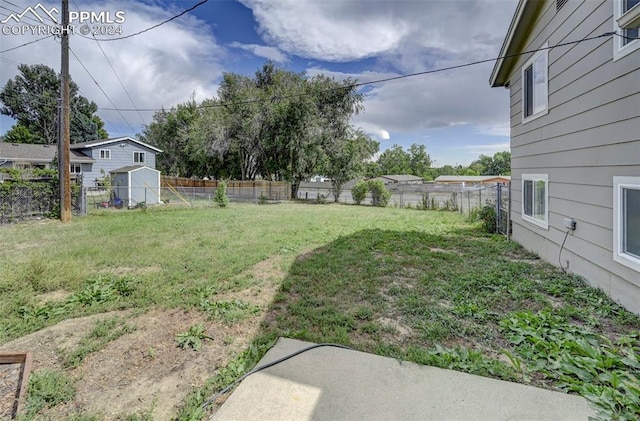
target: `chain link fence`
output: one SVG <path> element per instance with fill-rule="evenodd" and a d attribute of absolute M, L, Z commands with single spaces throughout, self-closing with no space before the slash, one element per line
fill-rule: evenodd
<path fill-rule="evenodd" d="M 55 218 L 59 217 L 59 192 L 56 184 L 47 181 L 45 182 L 33 182 L 28 186 L 9 183 L 4 183 L 0 187 L 0 224 L 8 224 L 32 219 Z M 86 214 L 86 197 L 83 189 L 77 188 L 72 190 L 71 198 L 73 215 L 77 216 Z"/>
<path fill-rule="evenodd" d="M 456 211 L 468 215 L 474 210 L 489 204 L 494 206 L 498 201 L 498 189 L 506 188 L 501 184 L 466 186 L 447 184 L 430 184 L 412 184 L 386 185 L 391 194 L 389 206 L 404 208 L 416 208 L 430 210 L 443 210 Z M 298 193 L 298 199 L 334 202 L 334 195 L 331 189 L 331 183 L 310 182 L 301 184 Z M 351 204 L 355 203 L 352 197 L 352 191 L 353 183 L 347 185 L 340 195 L 338 202 Z M 370 204 L 369 196 L 362 204 Z"/>

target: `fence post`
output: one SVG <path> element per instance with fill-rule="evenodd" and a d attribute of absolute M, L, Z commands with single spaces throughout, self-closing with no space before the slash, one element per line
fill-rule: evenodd
<path fill-rule="evenodd" d="M 509 182 L 507 186 L 508 186 L 507 194 L 508 194 L 507 215 L 506 219 L 506 223 L 507 239 L 509 242 L 511 239 L 511 225 L 510 221 L 511 207 L 511 182 Z"/>
<path fill-rule="evenodd" d="M 496 214 L 497 232 L 500 232 L 502 224 L 501 223 L 502 217 L 500 210 L 500 206 L 502 199 L 502 193 L 499 185 L 497 182 L 496 186 L 497 190 L 496 203 Z"/>

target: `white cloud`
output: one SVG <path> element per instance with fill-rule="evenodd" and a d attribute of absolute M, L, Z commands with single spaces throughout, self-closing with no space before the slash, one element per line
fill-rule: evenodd
<path fill-rule="evenodd" d="M 282 53 L 279 49 L 273 47 L 261 45 L 253 44 L 244 44 L 237 42 L 233 42 L 228 46 L 235 48 L 239 48 L 252 53 L 256 56 L 265 58 L 280 63 L 284 63 L 288 61 L 287 56 Z"/>
<path fill-rule="evenodd" d="M 179 103 L 188 101 L 192 96 L 198 101 L 215 95 L 215 83 L 221 74 L 224 49 L 217 44 L 207 24 L 188 13 L 178 19 L 147 32 L 124 40 L 100 43 L 105 53 L 135 103 L 134 107 L 95 41 L 75 35 L 70 36 L 70 46 L 117 108 L 169 108 Z M 126 20 L 122 25 L 123 35 L 131 34 L 156 24 L 176 14 L 181 10 L 147 4 L 113 0 L 101 3 L 82 2 L 81 10 L 125 11 Z M 0 63 L 0 86 L 17 74 L 16 62 L 28 64 L 46 64 L 58 72 L 60 68 L 60 46 L 52 38 L 3 54 Z M 153 112 L 142 112 L 143 119 L 137 112 L 122 112 L 132 129 L 116 111 L 99 110 L 98 114 L 103 118 L 111 135 L 133 135 L 141 130 L 141 125 L 152 120 Z M 114 107 L 72 54 L 70 60 L 70 71 L 72 78 L 79 86 L 82 94 L 102 107 L 110 108 Z M 6 36 L 2 35 L 3 50 L 38 38 L 30 35 Z M 24 7 L 28 5 L 26 1 L 16 0 L 16 4 Z M 45 3 L 49 8 L 56 3 Z M 76 9 L 72 2 L 71 9 Z"/>
<path fill-rule="evenodd" d="M 277 45 L 281 50 L 303 57 L 319 59 L 326 61 L 341 61 L 365 58 L 397 47 L 400 41 L 412 31 L 410 23 L 401 18 L 393 16 L 393 11 L 398 6 L 390 3 L 385 7 L 389 13 L 371 14 L 371 10 L 380 8 L 383 2 L 351 1 L 341 2 L 337 1 L 287 0 L 276 1 L 266 0 L 241 0 L 244 5 L 251 8 L 258 23 L 259 32 L 270 44 Z"/>
<path fill-rule="evenodd" d="M 240 0 L 253 11 L 262 39 L 288 53 L 322 61 L 348 62 L 374 56 L 374 67 L 368 71 L 350 74 L 330 71 L 317 64 L 307 70 L 308 75 L 324 73 L 339 79 L 351 77 L 363 82 L 458 65 L 497 56 L 517 1 L 513 0 L 385 1 L 249 0 Z M 430 128 L 472 125 L 480 135 L 508 135 L 502 127 L 509 124 L 509 99 L 506 91 L 490 88 L 488 82 L 493 63 L 479 65 L 387 82 L 368 87 L 365 102 L 365 112 L 354 118 L 354 123 L 374 133 L 380 128 L 393 132 L 409 134 Z"/>
<path fill-rule="evenodd" d="M 266 41 L 286 52 L 304 57 L 327 61 L 349 61 L 375 56 L 386 56 L 402 69 L 422 67 L 432 61 L 432 54 L 448 57 L 458 54 L 483 56 L 487 53 L 497 54 L 515 6 L 515 0 L 384 1 L 328 1 L 306 0 L 241 0 L 247 7 L 251 8 L 258 24 L 258 31 Z"/>

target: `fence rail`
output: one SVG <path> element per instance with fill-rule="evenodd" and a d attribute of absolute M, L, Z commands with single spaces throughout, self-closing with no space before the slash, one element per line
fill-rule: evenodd
<path fill-rule="evenodd" d="M 480 208 L 488 204 L 494 205 L 499 202 L 498 195 L 498 189 L 505 189 L 504 185 L 499 184 L 472 186 L 463 186 L 446 184 L 427 184 L 415 185 L 409 184 L 407 185 L 388 185 L 391 195 L 388 205 L 403 208 L 414 208 L 457 211 L 467 215 L 475 209 Z M 298 193 L 298 199 L 334 201 L 335 197 L 327 183 L 301 183 Z M 341 192 L 338 202 L 343 203 L 354 203 L 351 189 L 346 189 Z M 366 198 L 363 204 L 370 204 L 370 198 Z"/>

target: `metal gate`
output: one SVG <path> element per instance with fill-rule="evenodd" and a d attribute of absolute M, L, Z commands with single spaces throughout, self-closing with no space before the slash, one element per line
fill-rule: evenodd
<path fill-rule="evenodd" d="M 511 222 L 510 218 L 511 202 L 511 192 L 510 183 L 503 184 L 498 182 L 497 186 L 496 217 L 497 231 L 502 234 L 507 236 L 510 240 L 511 232 Z"/>

